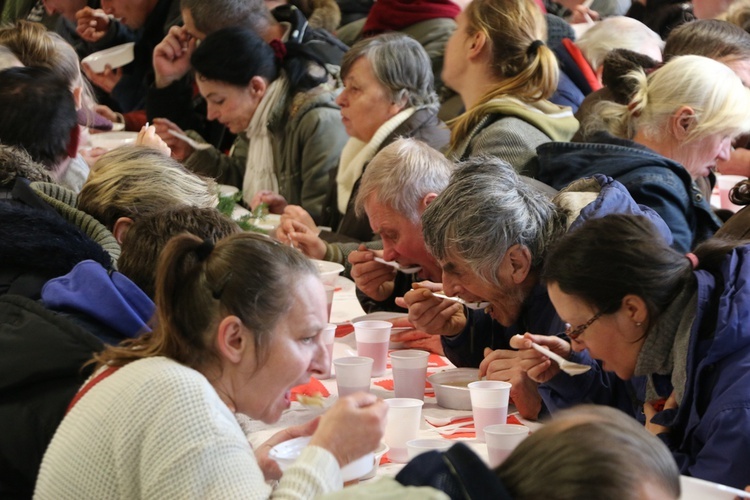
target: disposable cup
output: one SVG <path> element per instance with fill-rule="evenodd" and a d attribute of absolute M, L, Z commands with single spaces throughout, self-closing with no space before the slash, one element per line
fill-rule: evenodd
<path fill-rule="evenodd" d="M 324 285 L 326 295 L 327 313 L 327 320 L 330 322 L 332 309 L 335 287 L 330 285 Z"/>
<path fill-rule="evenodd" d="M 336 373 L 337 388 L 339 397 L 343 397 L 356 392 L 369 392 L 370 386 L 370 380 L 373 361 L 371 358 L 363 357 L 343 357 L 333 361 Z"/>
<path fill-rule="evenodd" d="M 333 357 L 333 351 L 335 336 L 337 325 L 328 323 L 324 328 L 321 333 L 321 337 L 326 349 L 328 357 L 327 368 L 327 372 L 318 377 L 320 379 L 327 379 L 331 377 L 331 369 Z"/>
<path fill-rule="evenodd" d="M 498 424 L 505 424 L 507 419 L 507 413 L 511 383 L 500 381 L 479 381 L 468 384 L 470 394 L 477 441 L 485 441 L 484 428 L 489 425 Z"/>
<path fill-rule="evenodd" d="M 729 193 L 736 184 L 746 179 L 746 177 L 735 175 L 720 175 L 716 177 L 719 190 L 721 208 L 735 211 L 742 207 L 732 203 L 729 198 Z"/>
<path fill-rule="evenodd" d="M 375 377 L 383 375 L 386 369 L 386 365 L 390 335 L 392 324 L 386 321 L 361 321 L 353 324 L 357 346 L 357 352 L 359 356 L 369 357 L 373 359 L 373 366 L 371 376 Z"/>
<path fill-rule="evenodd" d="M 497 467 L 508 457 L 515 447 L 529 435 L 529 428 L 523 425 L 511 424 L 495 424 L 484 427 L 484 433 L 486 440 L 489 458 L 489 464 L 491 468 Z"/>
<path fill-rule="evenodd" d="M 408 460 L 410 461 L 415 457 L 423 453 L 434 450 L 439 451 L 444 451 L 451 447 L 453 443 L 452 441 L 445 439 L 415 439 L 407 442 L 407 446 Z"/>
<path fill-rule="evenodd" d="M 384 400 L 389 407 L 385 431 L 384 440 L 389 449 L 388 456 L 392 462 L 403 463 L 407 462 L 409 458 L 407 446 L 407 442 L 411 440 L 416 439 L 421 421 L 421 410 L 424 403 L 420 400 L 411 398 L 393 398 Z"/>
<path fill-rule="evenodd" d="M 429 352 L 418 350 L 404 350 L 392 352 L 390 356 L 393 374 L 394 386 L 395 398 L 412 398 L 424 401 L 425 384 L 427 368 L 428 364 Z"/>

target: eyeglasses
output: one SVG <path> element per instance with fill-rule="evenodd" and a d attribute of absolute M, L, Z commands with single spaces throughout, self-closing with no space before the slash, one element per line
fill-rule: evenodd
<path fill-rule="evenodd" d="M 580 325 L 574 328 L 568 323 L 565 324 L 566 329 L 565 332 L 568 337 L 572 340 L 576 340 L 586 329 L 603 315 L 606 313 L 606 310 L 602 310 L 589 319 L 586 323 Z"/>

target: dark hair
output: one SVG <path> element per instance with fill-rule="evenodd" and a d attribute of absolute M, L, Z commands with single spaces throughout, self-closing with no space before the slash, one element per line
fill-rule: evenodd
<path fill-rule="evenodd" d="M 676 56 L 683 55 L 699 55 L 717 60 L 726 58 L 739 59 L 750 59 L 750 35 L 741 28 L 727 22 L 714 19 L 709 20 L 697 20 L 682 25 L 674 29 L 666 39 L 666 43 L 663 52 L 663 57 L 665 62 Z"/>
<path fill-rule="evenodd" d="M 196 49 L 191 58 L 191 64 L 203 78 L 243 87 L 247 86 L 253 77 L 259 76 L 271 82 L 277 79 L 282 68 L 289 81 L 290 94 L 310 89 L 326 81 L 328 77 L 323 64 L 301 44 L 291 42 L 284 44 L 285 55 L 281 61 L 278 60 L 273 48 L 254 32 L 244 27 L 229 27 L 217 31 L 208 36 Z M 315 71 L 315 65 L 320 71 Z"/>
<path fill-rule="evenodd" d="M 215 245 L 190 234 L 182 234 L 169 241 L 160 256 L 157 273 L 155 301 L 157 309 L 154 328 L 152 332 L 114 347 L 110 347 L 94 358 L 98 365 L 122 366 L 135 360 L 158 356 L 165 356 L 193 368 L 209 364 L 217 359 L 214 343 L 216 327 L 221 318 L 231 315 L 237 316 L 252 333 L 258 362 L 263 363 L 270 341 L 269 336 L 277 324 L 288 312 L 293 304 L 293 295 L 288 292 L 295 282 L 306 275 L 317 275 L 317 270 L 313 263 L 297 250 L 280 244 L 264 235 L 244 232 L 227 236 Z"/>
<path fill-rule="evenodd" d="M 77 117 L 74 100 L 67 82 L 47 68 L 35 67 L 15 67 L 0 71 L 0 109 L 4 110 L 0 123 L 0 143 L 23 147 L 34 160 L 44 165 L 47 170 L 53 171 L 60 162 L 67 157 L 72 134 L 77 126 Z"/>
<path fill-rule="evenodd" d="M 614 214 L 588 221 L 579 228 L 562 237 L 550 252 L 544 266 L 542 277 L 547 283 L 556 283 L 562 292 L 579 297 L 599 311 L 613 312 L 619 308 L 624 297 L 629 294 L 637 295 L 646 303 L 650 318 L 656 318 L 694 277 L 692 263 L 686 256 L 669 247 L 650 220 L 641 216 Z M 693 253 L 698 257 L 699 269 L 717 272 L 726 254 L 735 248 L 749 242 L 724 240 L 715 238 L 698 246 Z"/>
<path fill-rule="evenodd" d="M 730 198 L 733 203 L 739 205 L 746 205 L 750 204 L 750 180 L 744 179 L 746 180 L 741 181 L 732 188 L 730 192 Z"/>
<path fill-rule="evenodd" d="M 171 238 L 182 233 L 190 233 L 202 239 L 207 239 L 215 243 L 225 237 L 240 231 L 239 225 L 214 208 L 204 208 L 187 206 L 151 213 L 135 219 L 122 244 L 121 254 L 118 263 L 118 269 L 153 299 L 155 295 L 156 267 L 160 253 Z"/>
<path fill-rule="evenodd" d="M 223 28 L 234 26 L 241 26 L 252 27 L 250 20 L 258 15 L 253 11 L 258 10 L 256 6 L 246 0 L 214 0 L 210 1 L 202 0 L 180 0 L 180 10 L 189 10 L 196 28 L 206 36 Z"/>
<path fill-rule="evenodd" d="M 620 104 L 627 105 L 637 89 L 637 81 L 628 75 L 634 71 L 641 69 L 645 70 L 654 69 L 660 66 L 661 62 L 655 60 L 644 54 L 639 53 L 626 49 L 612 49 L 605 57 L 602 66 L 603 70 L 602 75 L 602 84 L 611 91 L 614 101 Z"/>

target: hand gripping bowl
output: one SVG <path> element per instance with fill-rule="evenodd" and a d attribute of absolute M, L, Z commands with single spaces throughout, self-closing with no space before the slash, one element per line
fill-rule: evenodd
<path fill-rule="evenodd" d="M 128 64 L 134 60 L 134 42 L 127 43 L 96 52 L 84 58 L 81 62 L 86 64 L 96 73 L 103 73 L 107 65 L 114 69 Z"/>
<path fill-rule="evenodd" d="M 281 443 L 273 447 L 269 452 L 269 456 L 278 463 L 282 471 L 286 470 L 297 459 L 304 448 L 309 444 L 311 437 L 307 436 L 292 439 Z M 370 452 L 348 464 L 341 469 L 343 481 L 346 482 L 361 478 L 371 472 L 374 466 L 374 453 Z"/>
<path fill-rule="evenodd" d="M 433 374 L 427 377 L 434 390 L 438 405 L 445 408 L 461 410 L 471 410 L 472 408 L 470 397 L 470 392 L 467 386 L 469 382 L 477 381 L 479 370 L 474 368 L 457 368 L 443 371 Z"/>

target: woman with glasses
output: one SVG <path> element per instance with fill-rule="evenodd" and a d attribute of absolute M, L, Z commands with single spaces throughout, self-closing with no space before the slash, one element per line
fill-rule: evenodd
<path fill-rule="evenodd" d="M 587 401 L 617 407 L 645 421 L 646 428 L 667 442 L 683 474 L 738 487 L 750 484 L 750 461 L 746 460 L 750 442 L 750 293 L 750 240 L 734 241 L 715 238 L 700 245 L 693 254 L 684 255 L 670 248 L 647 219 L 630 215 L 612 215 L 588 222 L 562 238 L 548 256 L 543 273 L 550 298 L 561 319 L 569 324 L 567 339 L 527 334 L 513 339 L 512 345 L 522 350 L 523 368 L 532 379 L 542 383 L 540 393 L 551 410 Z M 595 369 L 574 378 L 560 372 L 558 365 L 530 348 L 532 340 L 571 360 L 595 365 Z"/>

